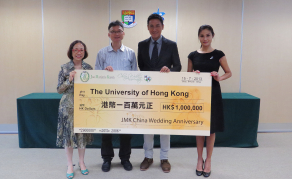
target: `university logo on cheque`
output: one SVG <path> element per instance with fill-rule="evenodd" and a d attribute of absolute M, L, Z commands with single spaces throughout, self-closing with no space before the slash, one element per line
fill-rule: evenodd
<path fill-rule="evenodd" d="M 130 28 L 135 26 L 138 24 L 135 21 L 135 10 L 122 10 L 122 21 L 125 28 Z"/>
<path fill-rule="evenodd" d="M 87 82 L 89 79 L 89 73 L 86 71 L 82 71 L 84 72 L 81 72 L 80 76 L 80 80 L 83 82 Z"/>

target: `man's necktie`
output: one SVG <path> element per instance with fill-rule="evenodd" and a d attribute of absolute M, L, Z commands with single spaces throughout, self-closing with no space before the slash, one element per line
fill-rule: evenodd
<path fill-rule="evenodd" d="M 151 63 L 152 67 L 156 67 L 155 66 L 158 60 L 158 51 L 157 44 L 158 44 L 155 40 L 154 45 L 151 58 Z"/>

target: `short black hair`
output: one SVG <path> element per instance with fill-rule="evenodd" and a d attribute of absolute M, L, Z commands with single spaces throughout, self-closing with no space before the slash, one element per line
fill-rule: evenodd
<path fill-rule="evenodd" d="M 122 23 L 118 20 L 114 21 L 113 21 L 109 23 L 108 29 L 109 31 L 111 27 L 118 26 L 122 27 L 123 31 L 124 29 L 123 23 Z"/>
<path fill-rule="evenodd" d="M 88 56 L 87 48 L 85 44 L 80 40 L 75 40 L 75 41 L 71 43 L 68 50 L 67 55 L 70 60 L 73 60 L 72 52 L 74 45 L 78 44 L 76 43 L 81 43 L 84 47 L 84 56 L 82 60 L 86 59 Z"/>
<path fill-rule="evenodd" d="M 162 17 L 158 14 L 152 14 L 148 17 L 147 24 L 148 25 L 149 25 L 149 21 L 153 19 L 158 19 L 161 23 L 163 26 L 163 21 Z"/>

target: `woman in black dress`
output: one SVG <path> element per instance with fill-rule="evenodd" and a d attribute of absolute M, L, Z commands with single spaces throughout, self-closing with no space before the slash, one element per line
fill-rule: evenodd
<path fill-rule="evenodd" d="M 208 25 L 202 25 L 198 31 L 198 37 L 202 47 L 198 50 L 190 53 L 188 57 L 188 72 L 194 72 L 198 73 L 203 72 L 210 72 L 211 76 L 213 76 L 212 81 L 211 109 L 211 113 L 210 136 L 206 136 L 206 142 L 207 156 L 204 162 L 203 157 L 203 151 L 205 136 L 196 136 L 198 158 L 196 170 L 196 174 L 199 176 L 209 177 L 211 173 L 211 158 L 215 140 L 215 132 L 223 132 L 224 126 L 223 108 L 221 91 L 219 82 L 228 78 L 231 77 L 232 74 L 229 68 L 225 55 L 222 51 L 211 48 L 211 43 L 214 36 L 215 35 L 212 27 Z M 220 65 L 226 74 L 219 76 L 218 72 Z"/>

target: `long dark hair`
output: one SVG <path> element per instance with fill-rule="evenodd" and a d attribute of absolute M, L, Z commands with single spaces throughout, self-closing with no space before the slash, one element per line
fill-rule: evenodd
<path fill-rule="evenodd" d="M 200 27 L 198 31 L 198 36 L 199 38 L 199 34 L 202 33 L 200 32 L 206 29 L 210 31 L 210 33 L 211 31 L 213 38 L 215 34 L 213 28 L 209 25 L 204 25 L 200 26 Z M 202 48 L 202 45 L 201 46 Z"/>

